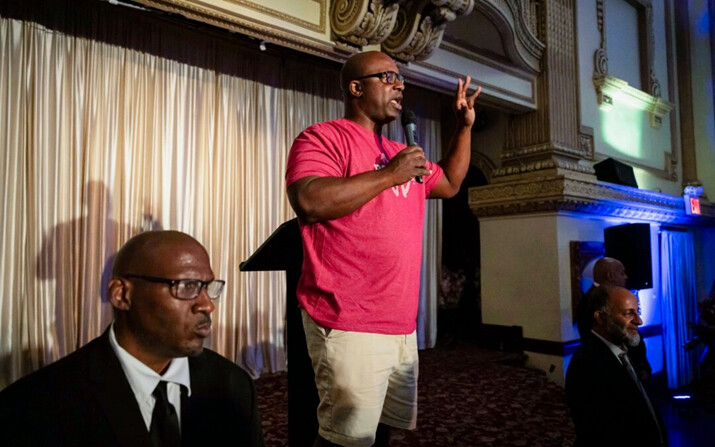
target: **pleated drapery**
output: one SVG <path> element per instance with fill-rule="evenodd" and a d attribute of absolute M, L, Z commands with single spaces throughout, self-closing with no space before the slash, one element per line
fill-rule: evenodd
<path fill-rule="evenodd" d="M 689 339 L 688 323 L 695 323 L 697 319 L 697 299 L 695 279 L 696 269 L 694 251 L 694 239 L 692 234 L 688 232 L 663 230 L 660 234 L 661 255 L 661 289 L 663 300 L 662 309 L 663 335 L 665 351 L 665 366 L 669 388 L 674 389 L 689 385 L 694 378 L 697 371 L 697 356 L 695 352 L 687 352 L 683 346 Z"/>
<path fill-rule="evenodd" d="M 283 272 L 239 272 L 239 267 L 282 223 L 295 217 L 285 196 L 284 173 L 288 151 L 295 136 L 308 125 L 342 116 L 343 108 L 335 70 L 296 61 L 267 58 L 259 64 L 236 55 L 237 73 L 230 75 L 114 45 L 52 31 L 36 23 L 0 18 L 0 99 L 3 111 L 0 136 L 4 148 L 0 161 L 1 212 L 0 267 L 0 387 L 71 352 L 101 333 L 113 319 L 104 292 L 114 253 L 132 234 L 151 229 L 175 229 L 194 235 L 208 250 L 216 276 L 228 282 L 214 314 L 214 332 L 206 344 L 254 374 L 285 369 L 285 281 Z M 420 315 L 420 347 L 430 347 L 435 343 L 439 245 L 439 202 L 430 202 L 427 213 Z M 430 149 L 440 147 L 440 117 L 419 117 L 422 142 L 432 160 L 439 156 Z M 398 122 L 388 129 L 389 137 L 403 139 Z"/>

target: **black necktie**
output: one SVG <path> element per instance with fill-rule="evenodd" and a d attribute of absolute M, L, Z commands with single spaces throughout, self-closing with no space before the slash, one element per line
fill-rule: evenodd
<path fill-rule="evenodd" d="M 176 447 L 180 445 L 180 431 L 178 417 L 174 406 L 168 401 L 167 394 L 167 381 L 160 381 L 153 393 L 155 400 L 155 404 L 152 416 L 150 428 L 150 436 L 152 443 L 155 447 Z"/>

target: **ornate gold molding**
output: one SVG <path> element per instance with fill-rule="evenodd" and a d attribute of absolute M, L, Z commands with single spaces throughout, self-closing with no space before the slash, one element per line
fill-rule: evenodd
<path fill-rule="evenodd" d="M 382 45 L 382 50 L 402 62 L 427 60 L 441 46 L 445 25 L 461 16 L 469 15 L 477 4 L 476 0 L 293 0 L 283 9 L 279 0 L 135 0 L 143 5 L 183 16 L 187 18 L 249 36 L 259 41 L 340 62 L 367 45 Z M 454 45 L 445 51 L 451 59 L 453 54 L 466 59 L 468 64 L 488 64 L 493 68 L 531 83 L 530 87 L 512 91 L 508 80 L 482 84 L 486 86 L 482 102 L 522 112 L 535 110 L 535 72 L 527 67 L 536 68 L 541 61 L 545 46 L 535 37 L 538 27 L 537 6 L 541 0 L 479 0 L 480 9 L 502 19 L 494 22 L 510 52 L 519 56 L 511 58 L 508 64 L 480 56 L 477 63 L 471 62 L 476 57 L 468 51 L 455 51 Z M 423 63 L 414 65 L 409 81 L 451 92 L 451 84 L 447 87 L 442 74 L 448 74 L 451 83 L 452 76 L 462 74 L 450 70 L 450 66 L 441 61 L 438 66 Z M 310 7 L 310 19 L 301 16 L 302 3 Z M 410 72 L 409 64 L 404 64 L 406 73 Z M 521 65 L 520 60 L 529 61 Z"/>
<path fill-rule="evenodd" d="M 512 149 L 502 154 L 502 161 L 511 161 L 515 159 L 521 162 L 525 159 L 534 158 L 543 154 L 549 154 L 556 152 L 576 158 L 584 155 L 582 147 L 575 148 L 556 142 L 546 142 Z"/>
<path fill-rule="evenodd" d="M 582 125 L 579 134 L 579 146 L 582 156 L 587 159 L 592 160 L 594 157 L 595 150 L 594 137 L 594 129 L 591 127 Z"/>
<path fill-rule="evenodd" d="M 539 212 L 567 211 L 604 216 L 673 224 L 715 224 L 715 206 L 710 203 L 701 203 L 702 216 L 690 216 L 685 213 L 684 201 L 682 197 L 603 182 L 569 178 L 561 175 L 533 180 L 525 180 L 493 184 L 469 189 L 469 203 L 472 210 L 478 217 L 512 215 Z"/>
<path fill-rule="evenodd" d="M 361 47 L 367 45 L 380 44 L 385 41 L 392 31 L 395 25 L 400 2 L 405 0 L 334 0 L 331 5 L 331 28 L 334 34 L 341 40 L 351 45 Z"/>
<path fill-rule="evenodd" d="M 494 171 L 494 178 L 508 176 L 519 175 L 536 173 L 542 171 L 556 172 L 565 170 L 583 174 L 594 174 L 594 169 L 590 166 L 584 165 L 572 160 L 554 157 L 550 158 L 518 163 L 518 165 L 514 164 L 502 167 Z"/>
<path fill-rule="evenodd" d="M 398 11 L 397 20 L 392 32 L 382 45 L 383 50 L 396 59 L 407 62 L 427 59 L 440 44 L 447 22 L 452 21 L 461 15 L 467 15 L 471 12 L 474 5 L 474 0 L 422 0 L 404 2 Z"/>
<path fill-rule="evenodd" d="M 222 28 L 302 52 L 333 60 L 342 60 L 350 54 L 350 52 L 327 41 L 310 38 L 247 18 L 216 8 L 200 7 L 197 2 L 189 0 L 135 0 L 139 3 L 161 10 L 178 14 L 197 21 Z M 292 18 L 288 15 L 273 11 L 272 15 L 308 30 L 325 32 L 326 22 L 324 10 L 327 0 L 315 0 L 321 5 L 320 22 L 317 27 L 307 22 Z M 260 9 L 256 11 L 267 13 L 266 8 Z"/>
<path fill-rule="evenodd" d="M 468 15 L 472 10 L 475 0 L 335 0 L 331 6 L 331 28 L 337 39 L 339 44 L 360 47 L 367 45 L 382 44 L 382 50 L 398 60 L 405 62 L 427 59 L 440 44 L 447 22 L 452 21 L 461 15 Z"/>
<path fill-rule="evenodd" d="M 496 164 L 488 157 L 484 154 L 479 152 L 472 152 L 471 157 L 471 164 L 479 169 L 485 176 L 488 182 L 490 181 L 496 170 Z"/>
<path fill-rule="evenodd" d="M 252 23 L 252 21 L 242 20 L 235 14 L 223 10 L 217 6 L 213 7 L 201 6 L 200 2 L 193 0 L 134 0 L 145 5 L 156 7 L 163 10 L 174 12 L 199 20 L 206 23 L 211 23 L 226 28 L 225 23 L 232 23 L 239 24 L 246 23 Z M 260 13 L 265 14 L 314 32 L 326 32 L 326 15 L 324 12 L 326 8 L 326 0 L 312 0 L 318 3 L 320 8 L 319 23 L 315 24 L 247 0 L 224 0 L 225 2 L 237 5 Z"/>

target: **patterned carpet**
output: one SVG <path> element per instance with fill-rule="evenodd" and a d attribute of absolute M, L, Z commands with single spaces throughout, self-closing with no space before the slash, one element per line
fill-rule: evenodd
<path fill-rule="evenodd" d="M 417 431 L 393 431 L 392 447 L 428 446 L 433 447 L 475 447 L 486 446 L 499 447 L 522 446 L 526 447 L 571 446 L 574 439 L 574 430 L 565 401 L 563 389 L 547 379 L 543 372 L 523 367 L 518 356 L 485 350 L 469 344 L 460 343 L 449 346 L 420 351 L 419 411 Z M 257 382 L 259 401 L 267 447 L 282 447 L 288 445 L 286 373 L 263 375 Z"/>

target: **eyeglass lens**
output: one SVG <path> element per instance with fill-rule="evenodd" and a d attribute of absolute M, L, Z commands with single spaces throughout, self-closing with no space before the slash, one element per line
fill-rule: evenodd
<path fill-rule="evenodd" d="M 184 299 L 194 299 L 200 294 L 201 290 L 205 287 L 208 295 L 211 299 L 215 299 L 219 298 L 223 290 L 225 284 L 223 281 L 215 280 L 206 283 L 199 280 L 180 280 L 173 285 L 172 292 L 177 298 Z"/>
<path fill-rule="evenodd" d="M 388 84 L 394 84 L 398 79 L 400 82 L 404 82 L 404 79 L 402 75 L 392 71 L 388 71 L 384 73 L 384 81 Z"/>

